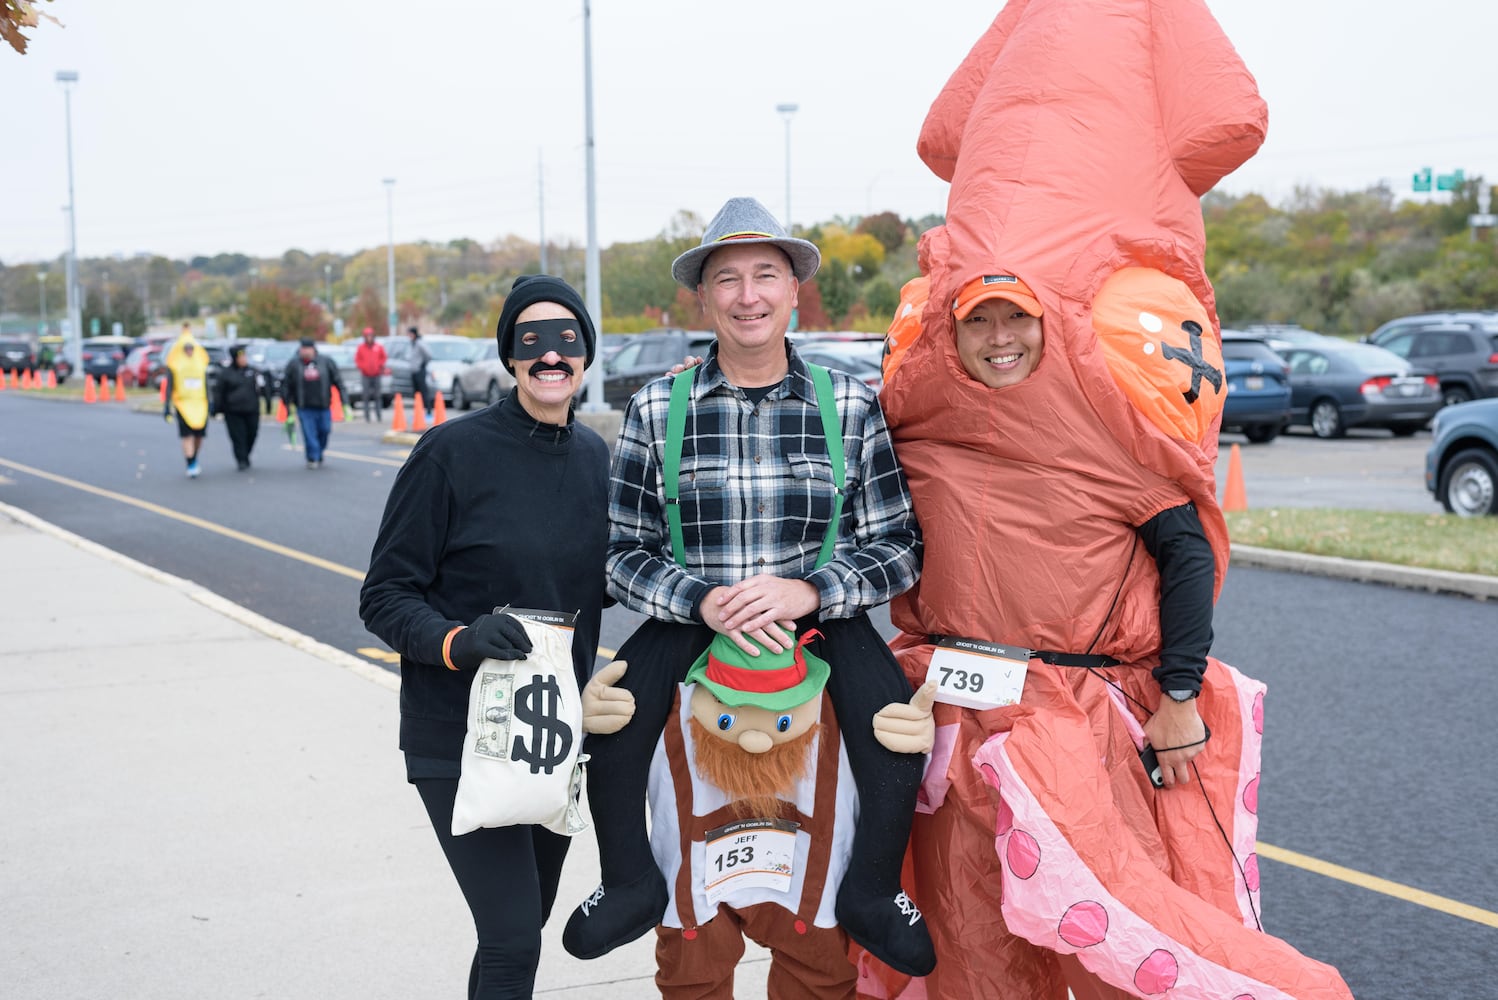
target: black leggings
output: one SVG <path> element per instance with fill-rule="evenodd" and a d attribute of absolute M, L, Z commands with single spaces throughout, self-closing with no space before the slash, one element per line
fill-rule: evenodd
<path fill-rule="evenodd" d="M 908 701 L 913 692 L 896 660 L 865 614 L 853 618 L 816 622 L 813 616 L 798 622 L 798 636 L 815 627 L 824 634 L 807 648 L 829 662 L 828 693 L 837 717 L 861 802 L 849 872 L 859 891 L 891 897 L 899 890 L 899 876 L 924 765 L 924 755 L 892 753 L 877 742 L 872 730 L 872 717 L 888 703 Z M 629 666 L 619 685 L 635 694 L 635 713 L 630 723 L 615 734 L 587 736 L 584 750 L 591 755 L 587 773 L 590 805 L 598 840 L 603 883 L 607 886 L 629 883 L 655 862 L 650 852 L 644 814 L 650 759 L 668 717 L 675 686 L 712 640 L 714 632 L 705 625 L 685 625 L 651 620 L 643 623 L 617 653 Z"/>
<path fill-rule="evenodd" d="M 457 780 L 421 779 L 414 782 L 448 861 L 473 916 L 478 944 L 469 976 L 468 1000 L 530 1000 L 541 952 L 541 930 L 551 912 L 570 839 L 534 825 L 481 828 L 455 838 L 450 832 Z"/>
<path fill-rule="evenodd" d="M 224 418 L 236 462 L 241 465 L 248 462 L 258 434 L 259 416 L 257 410 L 248 413 L 226 412 Z"/>

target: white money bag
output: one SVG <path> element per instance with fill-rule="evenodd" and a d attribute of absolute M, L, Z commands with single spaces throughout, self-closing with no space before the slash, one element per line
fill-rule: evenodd
<path fill-rule="evenodd" d="M 535 824 L 570 837 L 589 827 L 583 804 L 582 708 L 568 641 L 555 627 L 519 618 L 534 646 L 525 659 L 508 661 L 489 659 L 481 662 L 471 686 L 460 777 L 452 817 L 452 834 L 461 835 L 481 827 Z"/>

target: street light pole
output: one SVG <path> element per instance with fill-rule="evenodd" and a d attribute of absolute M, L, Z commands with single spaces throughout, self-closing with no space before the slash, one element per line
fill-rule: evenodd
<path fill-rule="evenodd" d="M 787 233 L 793 233 L 791 217 L 791 124 L 792 116 L 800 109 L 797 103 L 782 103 L 776 105 L 776 111 L 783 116 L 785 124 L 785 214 L 784 223 Z"/>
<path fill-rule="evenodd" d="M 586 305 L 596 329 L 601 330 L 601 288 L 600 259 L 596 228 L 596 185 L 591 56 L 591 5 L 589 0 L 583 0 L 584 45 L 586 218 L 587 238 L 585 287 Z M 609 407 L 604 396 L 604 382 L 601 364 L 594 364 L 585 376 L 587 391 L 582 409 L 586 411 L 607 411 Z"/>
<path fill-rule="evenodd" d="M 393 187 L 396 179 L 386 177 L 383 181 L 387 190 L 387 248 L 388 334 L 395 335 L 398 321 L 396 299 L 395 262 L 393 244 Z"/>
<path fill-rule="evenodd" d="M 46 271 L 38 269 L 37 277 L 39 284 L 40 311 L 41 315 L 40 320 L 40 329 L 39 336 L 47 336 L 46 284 Z"/>
<path fill-rule="evenodd" d="M 81 369 L 81 305 L 78 294 L 77 283 L 76 214 L 74 196 L 74 182 L 71 135 L 71 112 L 70 107 L 71 85 L 76 84 L 79 74 L 75 71 L 58 71 L 54 79 L 62 85 L 65 98 L 65 114 L 67 145 L 69 240 L 69 250 L 66 266 L 66 281 L 68 329 L 64 342 L 64 352 L 71 362 L 75 371 Z"/>
<path fill-rule="evenodd" d="M 334 318 L 334 307 L 332 299 L 331 286 L 331 263 L 325 263 L 324 266 L 326 289 L 326 303 L 330 318 Z"/>

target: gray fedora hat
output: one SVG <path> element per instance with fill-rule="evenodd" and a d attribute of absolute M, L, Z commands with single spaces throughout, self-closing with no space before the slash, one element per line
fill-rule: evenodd
<path fill-rule="evenodd" d="M 727 245 L 740 244 L 771 244 L 783 251 L 790 258 L 793 274 L 799 282 L 808 281 L 820 266 L 820 252 L 812 242 L 790 236 L 770 212 L 753 197 L 736 197 L 728 200 L 709 224 L 699 246 L 687 251 L 675 259 L 672 268 L 673 277 L 683 286 L 695 290 L 700 283 L 702 270 L 707 257 L 714 251 Z"/>

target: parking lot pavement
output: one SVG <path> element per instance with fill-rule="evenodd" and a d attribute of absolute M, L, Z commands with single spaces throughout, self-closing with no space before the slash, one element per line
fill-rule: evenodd
<path fill-rule="evenodd" d="M 1283 434 L 1268 444 L 1250 444 L 1241 435 L 1222 434 L 1216 468 L 1219 496 L 1226 480 L 1232 445 L 1239 444 L 1248 507 L 1319 507 L 1365 509 L 1430 514 L 1440 513 L 1442 508 L 1424 486 L 1424 455 L 1432 443 L 1426 431 L 1407 438 L 1396 438 L 1379 431 L 1352 431 L 1342 439 L 1320 439 L 1299 430 Z"/>

